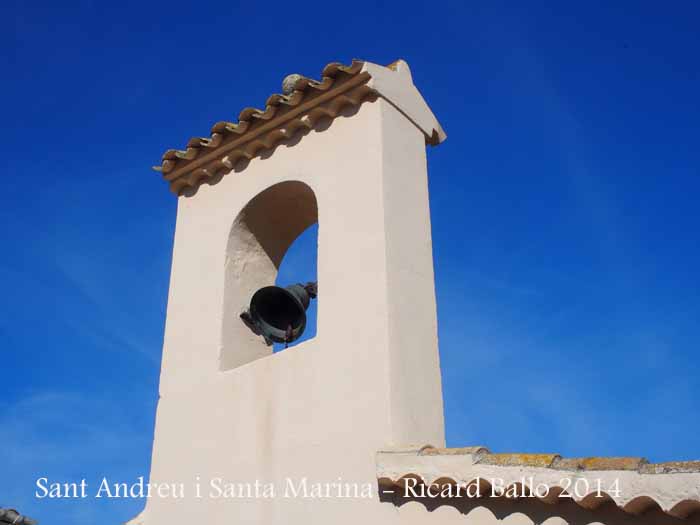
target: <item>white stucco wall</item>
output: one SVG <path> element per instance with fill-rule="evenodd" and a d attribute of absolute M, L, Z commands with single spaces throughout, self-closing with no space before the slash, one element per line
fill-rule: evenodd
<path fill-rule="evenodd" d="M 151 482 L 186 483 L 218 477 L 237 482 L 260 481 L 281 483 L 287 478 L 324 481 L 345 480 L 376 484 L 374 456 L 377 450 L 393 445 L 444 441 L 428 206 L 424 135 L 384 99 L 362 105 L 356 114 L 335 119 L 327 130 L 311 132 L 293 147 L 279 146 L 269 158 L 252 160 L 245 170 L 227 175 L 215 186 L 202 186 L 194 197 L 180 197 L 179 201 L 151 476 Z M 319 223 L 318 254 L 319 306 L 316 337 L 287 350 L 223 372 L 220 368 L 226 249 L 233 220 L 250 199 L 269 186 L 288 180 L 301 180 L 314 190 L 318 204 Z M 394 508 L 374 500 L 213 500 L 206 498 L 150 499 L 142 519 L 149 524 L 209 522 L 292 523 L 296 520 L 343 523 L 397 514 Z"/>

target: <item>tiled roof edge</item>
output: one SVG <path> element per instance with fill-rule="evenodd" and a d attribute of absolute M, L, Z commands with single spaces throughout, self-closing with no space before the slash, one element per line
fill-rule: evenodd
<path fill-rule="evenodd" d="M 423 485 L 443 487 L 449 485 L 464 487 L 474 485 L 490 490 L 495 479 L 508 490 L 519 487 L 522 491 L 523 479 L 530 479 L 536 484 L 542 483 L 550 489 L 547 494 L 533 496 L 547 503 L 557 503 L 563 500 L 572 500 L 581 507 L 593 510 L 608 502 L 613 502 L 625 512 L 636 515 L 655 508 L 671 516 L 683 519 L 700 511 L 700 461 L 669 462 L 653 464 L 641 457 L 617 457 L 563 458 L 556 454 L 493 454 L 483 447 L 468 447 L 457 449 L 428 447 L 404 452 L 381 451 L 377 453 L 377 478 L 380 488 L 396 494 L 392 487 L 402 487 L 411 479 Z"/>
<path fill-rule="evenodd" d="M 455 448 L 439 448 L 428 445 L 420 448 L 420 455 L 478 455 L 479 457 L 475 459 L 475 463 L 497 466 L 525 466 L 550 468 L 560 470 L 615 471 L 634 471 L 645 474 L 694 473 L 700 473 L 700 460 L 678 461 L 655 463 L 651 463 L 644 457 L 594 457 L 565 458 L 557 454 L 505 453 L 491 453 L 486 447 L 478 446 Z M 391 453 L 393 450 L 383 450 L 379 453 Z"/>
<path fill-rule="evenodd" d="M 323 68 L 321 80 L 310 79 L 299 75 L 291 75 L 285 79 L 285 87 L 289 86 L 289 93 L 271 95 L 267 100 L 264 109 L 246 108 L 240 112 L 237 123 L 222 121 L 213 126 L 209 137 L 196 137 L 189 140 L 184 150 L 170 149 L 163 154 L 161 165 L 153 167 L 169 182 L 173 193 L 180 194 L 187 188 L 196 188 L 202 182 L 224 171 L 230 171 L 240 161 L 248 161 L 264 151 L 273 148 L 281 141 L 290 138 L 299 130 L 312 128 L 318 119 L 326 117 L 335 118 L 346 106 L 358 106 L 375 94 L 374 90 L 366 85 L 371 76 L 363 70 L 365 61 L 353 60 L 349 66 L 334 62 Z"/>

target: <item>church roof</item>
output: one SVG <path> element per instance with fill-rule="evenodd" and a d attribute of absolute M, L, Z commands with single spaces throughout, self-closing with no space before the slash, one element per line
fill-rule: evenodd
<path fill-rule="evenodd" d="M 611 501 L 626 513 L 638 515 L 653 509 L 659 510 L 675 518 L 686 518 L 700 510 L 700 461 L 684 461 L 660 463 L 651 463 L 641 457 L 606 457 L 564 458 L 557 454 L 494 454 L 484 447 L 438 448 L 427 446 L 419 449 L 403 449 L 380 451 L 377 455 L 377 476 L 380 487 L 391 492 L 396 488 L 406 488 L 407 480 L 426 486 L 480 486 L 479 495 L 493 495 L 494 485 L 503 487 L 507 496 L 509 487 L 513 494 L 522 494 L 524 484 L 528 490 L 540 484 L 549 489 L 547 495 L 543 489 L 535 497 L 544 503 L 553 504 L 571 501 L 586 509 L 594 510 Z"/>

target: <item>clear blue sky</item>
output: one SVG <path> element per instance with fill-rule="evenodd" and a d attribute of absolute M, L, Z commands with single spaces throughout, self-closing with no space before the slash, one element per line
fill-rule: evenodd
<path fill-rule="evenodd" d="M 400 57 L 409 61 L 415 80 L 449 135 L 447 142 L 429 151 L 431 205 L 448 445 L 486 445 L 494 451 L 555 452 L 565 455 L 640 455 L 656 461 L 700 458 L 700 327 L 700 260 L 698 192 L 700 188 L 699 9 L 697 2 L 559 2 L 517 2 L 271 3 L 113 2 L 32 3 L 9 0 L 0 6 L 1 147 L 0 266 L 0 505 L 13 506 L 48 525 L 120 523 L 137 513 L 144 501 L 36 501 L 33 482 L 41 474 L 59 480 L 133 479 L 148 475 L 176 203 L 164 182 L 150 169 L 166 148 L 183 145 L 190 136 L 206 134 L 215 121 L 234 119 L 242 107 L 262 105 L 287 73 L 297 72 L 316 77 L 325 63 L 358 57 L 385 65 Z M 290 277 L 305 265 L 302 248 L 284 266 Z"/>

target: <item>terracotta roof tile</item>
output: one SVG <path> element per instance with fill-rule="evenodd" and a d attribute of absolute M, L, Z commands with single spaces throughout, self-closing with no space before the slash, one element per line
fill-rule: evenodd
<path fill-rule="evenodd" d="M 285 139 L 291 138 L 298 130 L 312 128 L 319 118 L 334 118 L 347 106 L 357 106 L 370 98 L 375 92 L 366 85 L 371 75 L 362 71 L 364 62 L 355 59 L 349 66 L 334 62 L 323 68 L 321 80 L 315 80 L 297 75 L 290 75 L 291 81 L 285 79 L 284 87 L 290 93 L 270 95 L 263 109 L 251 107 L 245 108 L 238 114 L 238 123 L 224 121 L 214 124 L 209 137 L 196 137 L 189 140 L 184 149 L 169 149 L 163 154 L 161 165 L 154 167 L 170 184 L 171 190 L 180 195 L 185 188 L 195 188 L 204 181 L 222 172 L 230 171 L 241 160 L 250 160 L 265 150 L 269 150 Z"/>
<path fill-rule="evenodd" d="M 671 461 L 673 462 L 655 463 L 648 463 L 641 466 L 640 472 L 647 474 L 658 474 L 681 473 L 696 473 L 700 472 L 700 461 Z"/>
<path fill-rule="evenodd" d="M 700 461 L 684 461 L 653 464 L 641 457 L 609 457 L 563 458 L 555 454 L 491 454 L 485 447 L 469 447 L 451 449 L 427 447 L 377 453 L 377 478 L 381 487 L 401 486 L 408 479 L 414 479 L 425 485 L 438 485 L 453 484 L 463 486 L 475 484 L 490 486 L 489 479 L 499 479 L 505 488 L 521 484 L 523 479 L 531 477 L 538 483 L 545 483 L 553 490 L 541 499 L 548 504 L 570 499 L 558 497 L 564 492 L 579 505 L 590 510 L 600 507 L 607 501 L 613 501 L 625 512 L 636 515 L 656 507 L 675 518 L 685 518 L 700 511 Z M 571 483 L 563 483 L 567 478 Z"/>
<path fill-rule="evenodd" d="M 597 471 L 618 470 L 630 470 L 637 471 L 648 462 L 645 458 L 633 457 L 586 457 L 584 458 L 561 458 L 552 465 L 553 468 L 565 470 L 593 470 Z"/>

